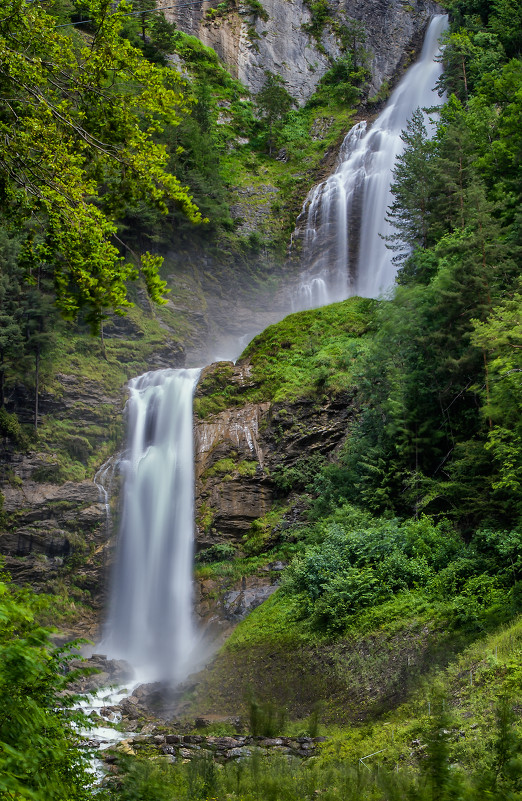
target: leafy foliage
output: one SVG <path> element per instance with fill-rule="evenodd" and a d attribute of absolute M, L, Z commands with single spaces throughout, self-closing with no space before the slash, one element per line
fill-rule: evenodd
<path fill-rule="evenodd" d="M 74 717 L 67 711 L 67 699 L 63 694 L 67 680 L 59 673 L 66 660 L 64 652 L 52 650 L 49 641 L 49 631 L 37 624 L 37 616 L 46 602 L 26 590 L 17 592 L 4 578 L 0 583 L 0 793 L 3 799 L 16 799 L 64 801 L 86 800 L 91 797 L 91 778 L 88 773 L 86 759 L 78 748 L 72 724 Z M 80 723 L 81 715 L 77 714 L 75 722 Z"/>
<path fill-rule="evenodd" d="M 187 107 L 180 78 L 175 72 L 152 66 L 127 40 L 120 37 L 123 9 L 111 12 L 106 2 L 88 7 L 93 33 L 87 36 L 57 24 L 54 15 L 42 4 L 15 0 L 6 3 L 0 26 L 0 85 L 3 96 L 10 99 L 4 105 L 0 121 L 1 140 L 0 161 L 4 176 L 2 203 L 4 214 L 15 214 L 19 230 L 27 223 L 31 234 L 24 247 L 24 260 L 34 270 L 43 263 L 53 275 L 58 306 L 65 317 L 74 318 L 84 308 L 90 323 L 96 329 L 105 309 L 123 310 L 129 305 L 125 281 L 138 277 L 138 266 L 124 262 L 114 239 L 117 230 L 114 220 L 127 204 L 143 199 L 164 213 L 170 203 L 177 203 L 194 222 L 201 221 L 201 215 L 178 180 L 166 170 L 166 152 L 153 138 L 167 125 L 176 125 Z M 151 297 L 159 301 L 166 287 L 157 274 L 158 261 L 146 255 L 141 271 Z"/>

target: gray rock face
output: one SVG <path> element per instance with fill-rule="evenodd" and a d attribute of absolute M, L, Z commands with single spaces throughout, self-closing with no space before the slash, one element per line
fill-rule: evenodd
<path fill-rule="evenodd" d="M 230 542 L 240 544 L 255 520 L 264 516 L 271 509 L 277 490 L 272 477 L 274 470 L 292 467 L 304 454 L 325 456 L 333 451 L 345 434 L 348 422 L 355 410 L 353 393 L 344 392 L 321 399 L 303 398 L 296 401 L 281 403 L 246 403 L 241 406 L 233 406 L 202 420 L 197 420 L 195 426 L 197 544 L 200 551 L 217 543 Z M 244 362 L 229 366 L 228 383 L 242 391 L 253 386 L 249 364 Z M 226 363 L 221 362 L 204 369 L 195 397 L 204 397 L 208 378 L 212 387 L 212 374 L 223 370 Z"/>
<path fill-rule="evenodd" d="M 332 23 L 325 26 L 319 44 L 303 27 L 310 23 L 312 16 L 304 0 L 261 0 L 268 19 L 249 13 L 249 8 L 239 3 L 239 11 L 230 11 L 223 16 L 208 20 L 201 6 L 185 8 L 182 0 L 177 0 L 176 6 L 166 12 L 179 28 L 198 37 L 206 44 L 214 48 L 235 77 L 239 78 L 255 94 L 263 86 L 265 69 L 279 75 L 285 80 L 289 93 L 301 104 L 308 99 L 333 60 L 341 55 L 340 40 L 334 28 L 354 20 L 363 23 L 367 36 L 366 47 L 370 54 L 370 67 L 372 75 L 370 94 L 377 92 L 385 80 L 391 80 L 407 61 L 411 50 L 417 49 L 428 20 L 441 9 L 432 0 L 413 0 L 408 5 L 395 0 L 330 0 Z"/>

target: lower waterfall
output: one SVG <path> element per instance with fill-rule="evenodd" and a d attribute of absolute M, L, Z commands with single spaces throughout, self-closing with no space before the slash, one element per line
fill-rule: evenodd
<path fill-rule="evenodd" d="M 304 270 L 293 304 L 294 310 L 316 307 L 355 295 L 377 297 L 392 287 L 397 269 L 383 238 L 393 231 L 386 219 L 387 209 L 392 200 L 390 189 L 394 164 L 403 147 L 401 133 L 415 109 L 440 105 L 441 101 L 434 88 L 441 73 L 439 38 L 447 26 L 447 17 L 439 14 L 430 21 L 419 61 L 409 69 L 392 94 L 383 111 L 371 126 L 361 121 L 349 131 L 343 143 L 336 172 L 309 192 L 298 222 L 305 227 L 302 239 Z"/>
<path fill-rule="evenodd" d="M 181 680 L 190 668 L 196 637 L 193 621 L 192 569 L 194 524 L 194 464 L 192 407 L 194 390 L 200 373 L 198 369 L 174 369 L 149 372 L 129 382 L 130 397 L 127 404 L 128 426 L 128 445 L 120 464 L 122 487 L 122 509 L 119 535 L 111 585 L 108 616 L 101 646 L 111 657 L 125 659 L 150 681 L 156 679 Z"/>

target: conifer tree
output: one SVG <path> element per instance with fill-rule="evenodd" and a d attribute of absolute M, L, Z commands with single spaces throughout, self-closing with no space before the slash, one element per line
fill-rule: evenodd
<path fill-rule="evenodd" d="M 388 221 L 392 223 L 397 232 L 388 238 L 388 245 L 398 252 L 394 260 L 400 263 L 416 249 L 426 249 L 432 241 L 431 233 L 433 184 L 432 169 L 433 144 L 428 138 L 422 110 L 417 108 L 400 136 L 405 146 L 403 153 L 397 157 L 391 188 L 394 199 L 388 211 Z"/>

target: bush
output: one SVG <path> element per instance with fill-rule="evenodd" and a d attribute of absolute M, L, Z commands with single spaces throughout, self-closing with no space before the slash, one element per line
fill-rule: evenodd
<path fill-rule="evenodd" d="M 45 599 L 25 590 L 15 590 L 4 578 L 0 583 L 0 750 L 0 797 L 8 799 L 30 799 L 34 801 L 86 801 L 92 797 L 91 778 L 87 770 L 87 756 L 78 749 L 71 718 L 64 695 L 67 679 L 62 676 L 67 658 L 63 651 L 53 650 L 49 640 L 49 632 L 36 622 L 36 618 L 45 606 Z M 79 712 L 74 717 L 76 723 L 86 724 Z"/>
<path fill-rule="evenodd" d="M 343 631 L 362 610 L 380 604 L 401 593 L 408 592 L 422 592 L 426 602 L 440 604 L 442 613 L 453 626 L 472 631 L 507 620 L 519 609 L 520 536 L 515 532 L 500 534 L 486 530 L 479 533 L 467 546 L 446 521 L 436 522 L 427 517 L 403 522 L 395 518 L 375 518 L 347 504 L 311 527 L 308 538 L 319 543 L 309 546 L 291 562 L 285 576 L 283 591 L 297 597 L 302 619 L 307 617 L 314 628 L 332 633 Z"/>
<path fill-rule="evenodd" d="M 0 407 L 0 434 L 9 438 L 18 449 L 23 450 L 27 450 L 29 446 L 29 438 L 23 429 L 16 414 L 12 413 L 8 413 L 5 407 Z"/>
<path fill-rule="evenodd" d="M 236 553 L 236 549 L 232 545 L 225 543 L 220 543 L 211 546 L 198 553 L 196 557 L 196 562 L 206 564 L 216 562 L 226 561 L 235 557 Z"/>

